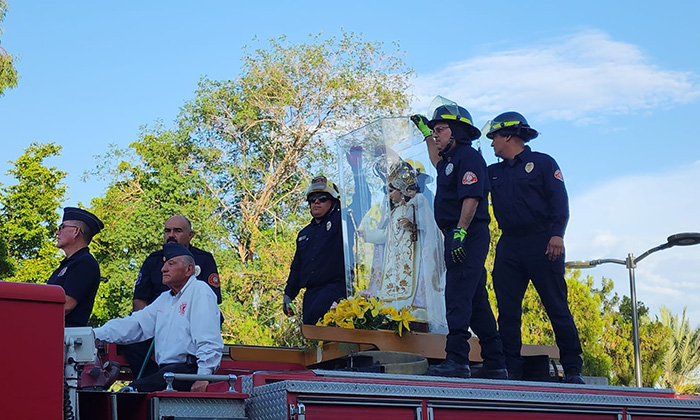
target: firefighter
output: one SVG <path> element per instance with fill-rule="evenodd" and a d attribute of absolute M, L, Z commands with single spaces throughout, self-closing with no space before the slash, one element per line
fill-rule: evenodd
<path fill-rule="evenodd" d="M 285 315 L 293 316 L 292 301 L 298 294 L 301 288 L 306 288 L 302 311 L 304 324 L 315 324 L 330 308 L 332 304 L 346 297 L 345 270 L 340 205 L 340 196 L 338 187 L 323 176 L 318 176 L 313 178 L 306 192 L 306 196 L 312 218 L 311 222 L 299 232 L 296 243 L 296 250 L 291 266 L 283 298 L 283 308 Z"/>
<path fill-rule="evenodd" d="M 165 243 L 163 249 L 162 282 L 169 290 L 160 294 L 153 303 L 125 318 L 111 320 L 101 327 L 94 329 L 95 336 L 98 340 L 121 344 L 128 344 L 153 338 L 155 343 L 155 357 L 159 370 L 153 374 L 136 380 L 130 384 L 131 390 L 151 392 L 165 389 L 166 385 L 163 374 L 168 372 L 210 375 L 217 371 L 224 347 L 220 331 L 219 312 L 216 296 L 209 287 L 195 277 L 195 262 L 193 254 L 183 245 L 175 243 Z M 183 391 L 204 392 L 209 382 L 202 380 L 196 381 L 174 381 L 174 388 Z"/>
<path fill-rule="evenodd" d="M 522 301 L 528 284 L 531 279 L 539 295 L 552 324 L 561 356 L 560 360 L 565 372 L 564 381 L 571 383 L 585 383 L 581 375 L 582 361 L 582 351 L 576 326 L 567 303 L 567 288 L 564 276 L 564 246 L 563 237 L 569 216 L 568 199 L 561 170 L 553 158 L 545 154 L 532 151 L 526 143 L 538 136 L 538 132 L 530 126 L 523 116 L 516 112 L 506 112 L 499 115 L 491 122 L 487 135 L 491 140 L 495 155 L 503 160 L 488 167 L 492 190 L 491 194 L 494 213 L 502 233 L 497 246 L 493 274 L 493 281 L 498 303 L 498 324 L 501 332 L 509 375 L 518 380 L 522 375 L 523 361 L 520 353 Z"/>
<path fill-rule="evenodd" d="M 181 215 L 174 215 L 165 221 L 163 243 L 178 243 L 186 247 L 194 257 L 196 265 L 200 268 L 200 272 L 195 274 L 198 279 L 208 284 L 217 298 L 217 303 L 221 304 L 220 282 L 216 263 L 211 253 L 192 246 L 190 242 L 195 233 L 189 220 Z M 161 270 L 164 265 L 164 251 L 161 249 L 150 254 L 144 261 L 138 274 L 134 289 L 132 305 L 135 312 L 142 309 L 157 299 L 160 294 L 170 289 L 162 281 L 162 274 Z M 153 352 L 151 339 L 143 342 L 131 344 L 127 346 L 120 346 L 119 350 L 129 362 L 132 372 L 136 376 L 147 376 L 156 372 L 159 366 L 149 357 Z M 144 365 L 145 360 L 149 361 Z"/>
<path fill-rule="evenodd" d="M 500 338 L 489 302 L 486 287 L 486 271 L 484 265 L 490 244 L 488 201 L 489 185 L 485 161 L 479 153 L 471 147 L 471 142 L 481 136 L 480 131 L 473 126 L 471 116 L 466 109 L 455 104 L 438 107 L 429 123 L 423 116 L 413 116 L 412 120 L 424 134 L 431 162 L 437 168 L 437 189 L 434 206 L 437 225 L 444 234 L 445 261 L 447 266 L 445 294 L 448 331 L 446 349 L 446 358 L 441 364 L 428 367 L 427 375 L 470 377 L 469 354 L 470 326 L 479 338 L 484 365 L 477 376 L 504 379 L 508 376 Z"/>
<path fill-rule="evenodd" d="M 87 326 L 90 317 L 100 280 L 100 269 L 97 261 L 90 253 L 88 246 L 94 235 L 104 228 L 102 221 L 90 212 L 79 208 L 71 207 L 65 207 L 63 219 L 56 232 L 57 246 L 63 250 L 66 257 L 49 278 L 48 283 L 61 286 L 64 290 L 66 295 L 65 310 L 65 327 Z"/>

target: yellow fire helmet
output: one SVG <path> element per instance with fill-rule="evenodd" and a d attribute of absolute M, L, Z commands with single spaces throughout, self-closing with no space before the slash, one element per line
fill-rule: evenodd
<path fill-rule="evenodd" d="M 340 198 L 339 190 L 335 183 L 329 182 L 325 176 L 320 175 L 314 177 L 311 181 L 310 185 L 307 189 L 306 193 L 307 199 L 310 194 L 315 193 L 326 193 L 330 195 L 333 199 L 339 200 Z"/>

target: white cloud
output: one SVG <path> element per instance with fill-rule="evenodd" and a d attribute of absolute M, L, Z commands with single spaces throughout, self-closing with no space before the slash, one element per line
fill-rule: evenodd
<path fill-rule="evenodd" d="M 587 31 L 532 47 L 494 53 L 448 64 L 445 68 L 432 74 L 420 75 L 414 80 L 414 92 L 417 98 L 414 109 L 425 109 L 435 94 L 442 94 L 459 103 L 468 104 L 470 111 L 487 115 L 502 112 L 504 107 L 518 110 L 528 115 L 537 115 L 538 119 L 557 119 L 583 123 L 581 115 L 586 115 L 586 120 L 689 102 L 700 97 L 700 85 L 696 74 L 661 69 L 650 63 L 637 46 L 612 40 L 602 31 Z"/>
<path fill-rule="evenodd" d="M 647 250 L 666 242 L 669 235 L 681 232 L 700 232 L 700 187 L 697 183 L 700 178 L 700 160 L 693 164 L 665 173 L 652 173 L 620 178 L 571 199 L 571 218 L 566 236 L 567 260 L 588 260 L 602 258 L 626 259 L 628 252 L 638 257 Z M 682 313 L 683 307 L 688 305 L 688 314 L 693 324 L 700 324 L 700 245 L 688 247 L 675 247 L 652 254 L 640 261 L 635 272 L 638 299 L 642 301 L 656 314 L 660 306 L 667 306 L 676 314 Z M 629 295 L 628 271 L 623 265 L 605 264 L 593 269 L 583 271 L 599 280 L 603 276 L 614 279 L 617 293 Z"/>

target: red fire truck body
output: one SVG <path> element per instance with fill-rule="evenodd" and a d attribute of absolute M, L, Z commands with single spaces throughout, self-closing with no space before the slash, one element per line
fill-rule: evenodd
<path fill-rule="evenodd" d="M 379 419 L 444 420 L 468 418 L 491 419 L 516 418 L 520 419 L 623 420 L 683 419 L 700 418 L 700 398 L 675 394 L 670 390 L 592 385 L 575 385 L 562 383 L 439 378 L 429 376 L 330 370 L 310 370 L 292 363 L 242 361 L 224 359 L 218 373 L 231 380 L 213 383 L 205 393 L 165 391 L 150 393 L 117 393 L 78 387 L 76 405 L 65 418 L 98 420 L 201 419 L 299 420 L 334 419 Z M 85 341 L 68 339 L 63 330 L 63 291 L 55 286 L 0 282 L 0 313 L 2 317 L 3 355 L 5 379 L 0 386 L 3 420 L 64 419 L 64 384 L 68 383 L 69 371 L 66 361 L 71 353 L 69 341 L 75 346 L 86 345 Z"/>

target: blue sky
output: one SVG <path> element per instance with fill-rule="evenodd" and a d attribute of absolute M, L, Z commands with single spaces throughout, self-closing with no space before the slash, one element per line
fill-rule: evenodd
<path fill-rule="evenodd" d="M 85 204 L 104 191 L 105 183 L 96 179 L 81 181 L 82 174 L 96 165 L 95 156 L 107 153 L 109 143 L 124 147 L 137 138 L 139 127 L 160 119 L 169 126 L 186 100 L 191 98 L 201 76 L 222 80 L 239 75 L 242 46 L 286 34 L 292 42 L 307 42 L 309 34 L 337 35 L 342 27 L 388 45 L 396 41 L 405 53 L 405 62 L 416 70 L 411 93 L 415 96 L 414 111 L 425 112 L 431 99 L 439 93 L 467 107 L 479 126 L 502 111 L 519 110 L 542 135 L 530 145 L 557 158 L 569 188 L 572 215 L 566 237 L 567 259 L 624 258 L 630 251 L 636 255 L 664 242 L 668 234 L 700 230 L 700 145 L 693 125 L 700 118 L 700 33 L 697 29 L 700 3 L 674 0 L 663 2 L 613 1 L 452 2 L 442 10 L 427 2 L 294 2 L 172 1 L 70 2 L 10 0 L 1 46 L 19 58 L 20 85 L 0 99 L 0 175 L 10 167 L 7 161 L 16 159 L 32 141 L 62 144 L 64 154 L 48 163 L 68 172 L 69 199 L 66 205 Z M 655 311 L 664 304 L 678 314 L 686 304 L 695 325 L 700 319 L 700 246 L 665 250 L 642 261 L 637 270 L 637 296 Z M 623 266 L 609 265 L 585 271 L 599 280 L 602 275 L 615 279 L 619 293 L 628 293 L 627 271 Z M 486 139 L 481 141 L 488 163 L 496 161 Z M 13 181 L 2 175 L 0 181 L 6 185 Z"/>

